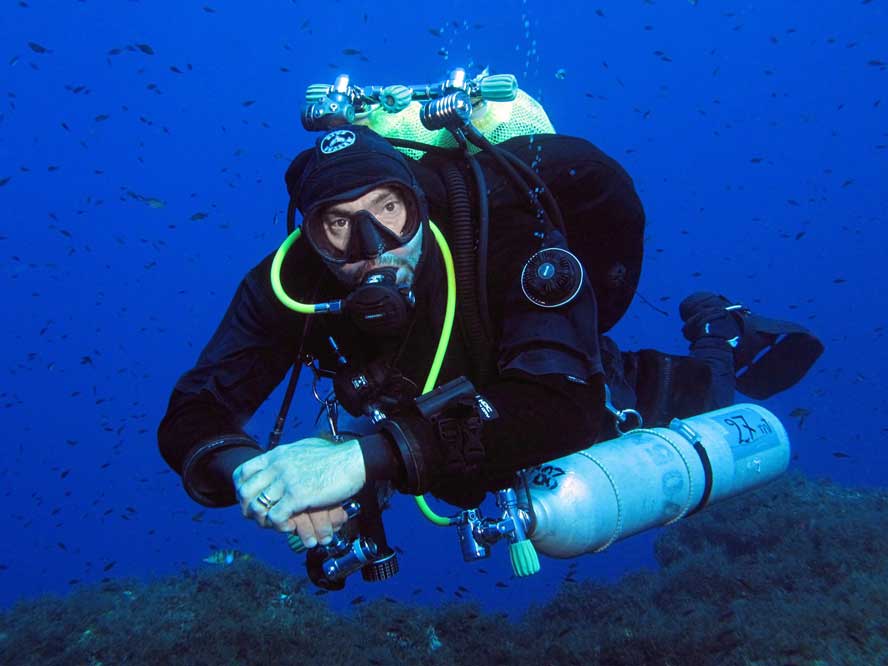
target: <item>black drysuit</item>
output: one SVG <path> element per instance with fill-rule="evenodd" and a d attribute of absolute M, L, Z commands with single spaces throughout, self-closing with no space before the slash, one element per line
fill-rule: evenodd
<path fill-rule="evenodd" d="M 704 362 L 647 351 L 625 354 L 600 333 L 622 315 L 638 280 L 645 216 L 629 175 L 613 160 L 586 140 L 558 135 L 515 138 L 499 145 L 535 167 L 560 206 L 568 233 L 568 246 L 583 257 L 589 277 L 577 298 L 563 307 L 548 309 L 530 303 L 520 287 L 521 270 L 540 245 L 537 213 L 488 154 L 477 155 L 487 181 L 490 221 L 488 272 L 489 308 L 495 337 L 490 348 L 488 381 L 480 385 L 458 321 L 437 384 L 465 375 L 475 380 L 475 386 L 499 415 L 483 424 L 480 451 L 446 451 L 430 429 L 407 418 L 403 420 L 421 464 L 405 473 L 404 460 L 388 437 L 377 435 L 361 439 L 368 480 L 390 480 L 404 493 L 430 492 L 459 506 L 477 505 L 484 492 L 508 483 L 513 471 L 567 455 L 614 434 L 610 417 L 604 409 L 605 376 L 618 406 L 639 408 L 650 425 L 707 408 L 712 373 Z M 170 466 L 182 475 L 188 494 L 208 507 L 235 504 L 231 472 L 239 463 L 261 452 L 261 447 L 243 433 L 243 426 L 284 377 L 301 347 L 329 370 L 337 370 L 336 357 L 327 340 L 331 335 L 351 363 L 359 366 L 382 357 L 418 387 L 424 385 L 444 318 L 446 287 L 443 261 L 431 234 L 425 233 L 414 285 L 416 305 L 407 333 L 397 339 L 370 339 L 339 315 L 300 315 L 282 306 L 272 291 L 269 278 L 272 254 L 246 274 L 219 326 L 197 361 L 177 382 L 158 432 L 160 451 Z M 303 239 L 294 244 L 282 267 L 282 284 L 289 295 L 302 302 L 327 302 L 348 294 Z M 444 157 L 428 154 L 421 161 L 407 160 L 428 201 L 430 217 L 447 236 L 450 208 L 441 172 Z M 584 246 L 584 253 L 574 248 L 575 235 Z"/>

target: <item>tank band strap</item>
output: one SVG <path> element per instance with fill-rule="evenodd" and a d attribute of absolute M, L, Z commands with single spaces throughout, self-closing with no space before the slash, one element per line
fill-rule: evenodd
<path fill-rule="evenodd" d="M 698 453 L 703 467 L 704 475 L 704 489 L 699 504 L 688 512 L 687 516 L 693 515 L 705 507 L 708 503 L 712 491 L 713 481 L 712 465 L 706 450 L 697 438 L 693 443 L 694 450 Z"/>
<path fill-rule="evenodd" d="M 713 475 L 711 461 L 698 433 L 686 423 L 678 419 L 674 419 L 669 423 L 669 428 L 681 435 L 691 444 L 701 460 L 704 474 L 704 486 L 702 495 L 700 500 L 696 506 L 687 512 L 686 516 L 692 515 L 698 512 L 707 505 L 711 494 L 713 483 Z"/>

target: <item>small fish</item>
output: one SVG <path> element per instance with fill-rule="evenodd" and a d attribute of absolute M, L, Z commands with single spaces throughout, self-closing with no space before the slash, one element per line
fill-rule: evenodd
<path fill-rule="evenodd" d="M 355 598 L 351 600 L 350 605 L 357 605 L 362 603 L 365 601 L 365 597 L 361 595 L 360 595 L 355 597 Z"/>
<path fill-rule="evenodd" d="M 38 43 L 34 42 L 28 42 L 28 45 L 32 51 L 36 53 L 41 54 L 51 53 L 52 51 Z"/>
<path fill-rule="evenodd" d="M 194 221 L 198 221 L 204 219 L 208 217 L 208 214 L 204 212 L 198 212 L 193 214 L 190 218 L 190 220 Z"/>
<path fill-rule="evenodd" d="M 342 50 L 342 54 L 346 56 L 351 56 L 360 55 L 361 51 L 357 49 L 351 48 L 347 48 Z"/>
<path fill-rule="evenodd" d="M 215 551 L 203 559 L 203 562 L 222 565 L 229 565 L 238 560 L 245 560 L 250 559 L 250 555 L 234 549 L 225 549 Z"/>
<path fill-rule="evenodd" d="M 559 68 L 555 73 L 555 78 L 559 80 L 564 80 L 567 75 L 567 71 L 563 68 Z"/>
<path fill-rule="evenodd" d="M 94 117 L 95 122 L 102 122 L 108 120 L 111 116 L 107 114 L 100 114 Z"/>
<path fill-rule="evenodd" d="M 144 199 L 145 203 L 147 203 L 149 207 L 156 209 L 165 207 L 165 201 L 158 199 L 149 197 Z"/>
<path fill-rule="evenodd" d="M 497 581 L 494 585 L 498 588 L 507 588 L 508 586 L 505 582 L 501 581 Z"/>
<path fill-rule="evenodd" d="M 149 55 L 154 55 L 155 53 L 152 47 L 148 44 L 136 44 L 136 47 L 143 53 Z"/>
<path fill-rule="evenodd" d="M 249 107 L 255 104 L 255 100 L 246 100 L 242 102 L 242 106 L 247 107 Z"/>
<path fill-rule="evenodd" d="M 801 407 L 797 407 L 790 412 L 789 416 L 793 418 L 799 418 L 799 426 L 801 429 L 804 425 L 806 418 L 811 414 L 810 410 Z"/>
<path fill-rule="evenodd" d="M 840 459 L 850 458 L 851 456 L 848 454 L 844 452 L 840 451 L 836 451 L 832 453 L 833 457 Z"/>

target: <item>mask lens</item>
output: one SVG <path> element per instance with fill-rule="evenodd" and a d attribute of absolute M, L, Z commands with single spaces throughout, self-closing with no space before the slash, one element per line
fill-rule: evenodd
<path fill-rule="evenodd" d="M 397 186 L 388 186 L 391 195 L 369 203 L 367 208 L 354 211 L 342 210 L 349 203 L 326 206 L 308 216 L 303 223 L 303 229 L 310 243 L 323 259 L 335 263 L 348 263 L 364 259 L 369 259 L 383 252 L 403 246 L 413 238 L 419 226 L 418 212 L 414 196 Z"/>
<path fill-rule="evenodd" d="M 341 262 L 347 260 L 347 253 L 353 229 L 353 220 L 346 215 L 325 218 L 322 214 L 314 214 L 303 222 L 304 230 L 309 241 L 322 258 L 332 261 Z"/>

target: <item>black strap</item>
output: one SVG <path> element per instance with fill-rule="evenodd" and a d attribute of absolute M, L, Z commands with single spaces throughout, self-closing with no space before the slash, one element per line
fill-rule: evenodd
<path fill-rule="evenodd" d="M 703 466 L 704 474 L 704 490 L 700 501 L 697 506 L 687 513 L 686 516 L 690 516 L 699 511 L 707 505 L 711 494 L 713 482 L 712 466 L 707 452 L 698 439 L 694 441 L 693 446 L 699 457 Z"/>
<path fill-rule="evenodd" d="M 279 443 L 295 390 L 301 372 L 304 348 L 310 329 L 312 319 L 311 315 L 304 315 L 305 317 L 299 348 L 293 366 L 290 378 L 274 428 L 269 434 L 267 450 L 271 450 Z M 315 301 L 320 288 L 321 279 L 319 279 L 312 292 L 311 301 Z"/>

